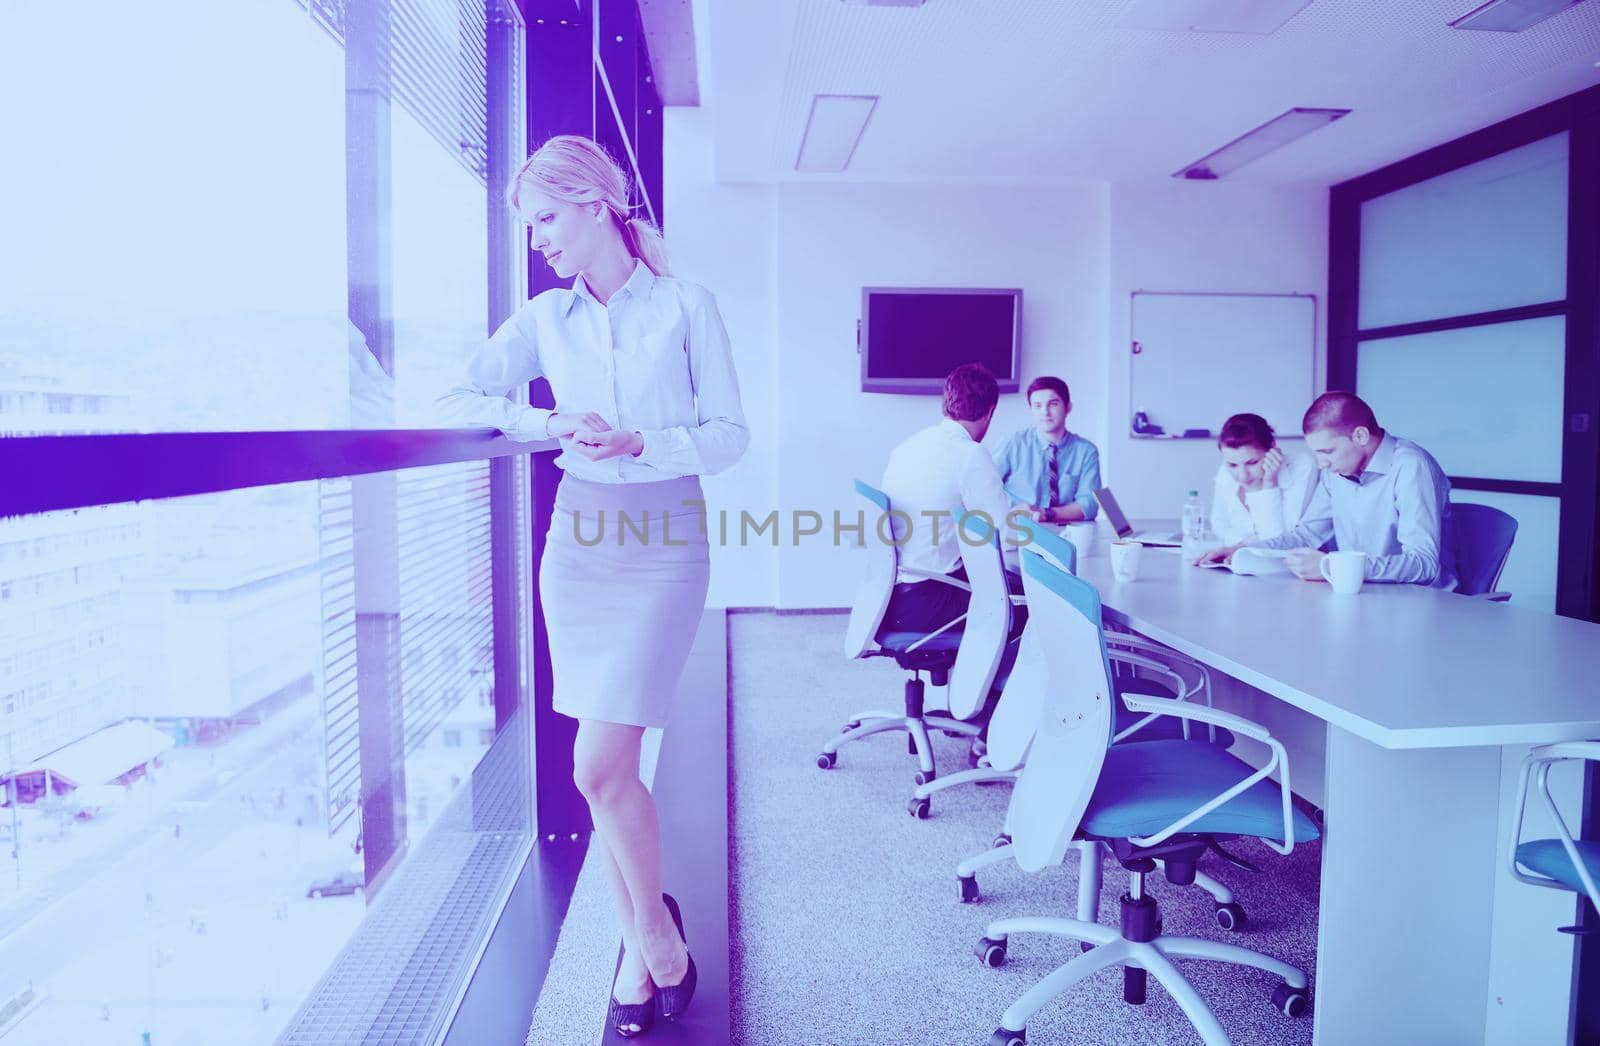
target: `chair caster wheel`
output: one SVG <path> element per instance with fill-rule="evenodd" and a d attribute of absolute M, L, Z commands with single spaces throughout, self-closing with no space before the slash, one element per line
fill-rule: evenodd
<path fill-rule="evenodd" d="M 907 803 L 907 811 L 913 817 L 920 820 L 928 819 L 931 812 L 931 802 L 927 799 L 918 799 L 914 797 Z"/>
<path fill-rule="evenodd" d="M 998 939 L 983 937 L 976 948 L 976 954 L 984 965 L 991 968 L 999 968 L 1005 964 L 1007 952 L 1007 942 L 1005 938 Z"/>
<path fill-rule="evenodd" d="M 1215 915 L 1217 923 L 1223 930 L 1234 932 L 1242 931 L 1247 923 L 1246 915 L 1242 907 L 1237 902 L 1231 902 L 1224 904 L 1219 904 L 1216 908 Z"/>
<path fill-rule="evenodd" d="M 960 901 L 967 904 L 978 902 L 980 894 L 978 885 L 974 876 L 959 876 L 960 892 Z"/>
<path fill-rule="evenodd" d="M 1002 1027 L 994 1032 L 989 1041 L 989 1046 L 1026 1046 L 1025 1031 L 1010 1031 Z"/>
<path fill-rule="evenodd" d="M 1309 1011 L 1309 998 L 1304 989 L 1295 989 L 1285 982 L 1279 985 L 1272 991 L 1272 1004 L 1288 1017 L 1297 1018 L 1304 1016 Z"/>
<path fill-rule="evenodd" d="M 837 757 L 836 753 L 825 753 L 818 756 L 816 762 L 819 769 L 826 770 L 832 769 L 836 765 Z"/>
<path fill-rule="evenodd" d="M 935 779 L 935 773 L 926 771 L 919 770 L 914 775 L 913 780 L 915 785 L 919 786 L 927 784 Z"/>
<path fill-rule="evenodd" d="M 1010 834 L 1002 832 L 995 837 L 992 843 L 992 848 L 999 848 L 1011 845 L 1012 841 Z"/>

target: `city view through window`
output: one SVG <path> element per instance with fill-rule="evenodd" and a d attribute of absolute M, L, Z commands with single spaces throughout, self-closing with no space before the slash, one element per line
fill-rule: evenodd
<path fill-rule="evenodd" d="M 376 478 L 332 479 L 0 519 L 0 1033 L 8 1043 L 272 1043 L 436 825 L 473 796 L 469 784 L 495 737 L 488 461 L 402 470 Z M 15 100 L 51 91 L 50 106 L 4 106 L 0 131 L 31 146 L 0 170 L 0 436 L 434 427 L 433 404 L 486 333 L 489 206 L 481 146 L 443 148 L 439 122 L 421 105 L 390 106 L 387 235 L 392 359 L 381 364 L 349 315 L 343 4 L 239 0 L 219 33 L 213 4 L 140 0 L 103 9 L 65 33 L 60 10 L 37 2 L 11 6 L 0 45 L 0 90 Z M 377 881 L 362 830 L 362 720 L 377 694 L 394 741 L 386 768 L 400 833 Z M 397 32 L 482 73 L 483 7 L 396 2 Z M 382 485 L 383 519 L 362 514 L 363 483 Z M 459 108 L 482 123 L 482 84 Z"/>

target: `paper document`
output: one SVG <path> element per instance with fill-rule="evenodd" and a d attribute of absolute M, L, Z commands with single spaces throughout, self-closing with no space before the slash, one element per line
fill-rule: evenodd
<path fill-rule="evenodd" d="M 1289 572 L 1285 559 L 1289 550 L 1250 548 L 1246 547 L 1236 551 L 1228 563 L 1208 563 L 1203 565 L 1211 568 L 1226 569 L 1238 575 L 1253 575 L 1283 573 Z"/>

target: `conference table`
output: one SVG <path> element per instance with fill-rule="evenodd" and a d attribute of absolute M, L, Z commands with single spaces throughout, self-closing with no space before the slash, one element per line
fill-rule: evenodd
<path fill-rule="evenodd" d="M 1600 625 L 1414 586 L 1369 584 L 1351 596 L 1288 575 L 1247 576 L 1193 567 L 1174 550 L 1145 548 L 1136 580 L 1117 582 L 1102 531 L 1077 573 L 1100 590 L 1106 621 L 1153 639 L 1320 721 L 1327 737 L 1322 751 L 1290 749 L 1291 785 L 1295 758 L 1322 759 L 1325 818 L 1316 976 L 1313 986 L 1314 1037 L 1317 1043 L 1558 1043 L 1566 1040 L 1573 940 L 1556 929 L 1573 921 L 1574 895 L 1517 883 L 1505 867 L 1517 773 L 1529 745 L 1600 736 Z M 1545 837 L 1538 802 L 1530 799 L 1525 838 Z"/>

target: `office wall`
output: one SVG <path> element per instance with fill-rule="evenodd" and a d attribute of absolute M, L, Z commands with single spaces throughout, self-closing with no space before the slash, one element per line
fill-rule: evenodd
<path fill-rule="evenodd" d="M 718 512 L 777 505 L 778 493 L 777 284 L 776 187 L 714 184 L 709 109 L 666 107 L 664 115 L 664 186 L 666 231 L 674 274 L 710 288 L 716 297 L 732 343 L 743 405 L 753 433 L 749 448 L 742 460 L 726 473 L 703 479 L 712 527 Z M 713 529 L 712 578 L 708 601 L 711 606 L 774 606 L 777 601 L 778 558 L 771 548 L 718 544 Z"/>
<path fill-rule="evenodd" d="M 1208 500 L 1218 457 L 1211 441 L 1154 441 L 1133 439 L 1128 433 L 1129 393 L 1130 295 L 1135 291 L 1269 293 L 1309 293 L 1317 296 L 1316 388 L 1325 388 L 1328 194 L 1324 188 L 1274 188 L 1241 183 L 1180 182 L 1168 179 L 1158 183 L 1112 185 L 1110 192 L 1110 299 L 1105 413 L 1112 438 L 1101 447 L 1105 476 L 1130 516 L 1177 517 L 1187 489 L 1199 489 Z M 1296 439 L 1289 447 L 1302 450 Z"/>

